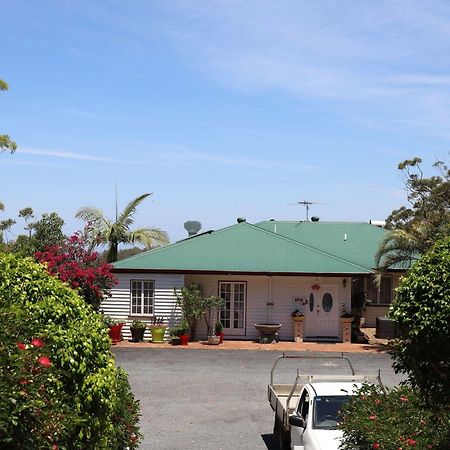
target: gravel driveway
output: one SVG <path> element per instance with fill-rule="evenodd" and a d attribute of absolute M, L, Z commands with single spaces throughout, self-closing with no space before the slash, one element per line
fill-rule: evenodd
<path fill-rule="evenodd" d="M 113 348 L 117 363 L 129 373 L 129 380 L 133 391 L 141 403 L 141 432 L 145 435 L 141 449 L 162 449 L 169 450 L 194 449 L 199 450 L 274 449 L 272 440 L 273 414 L 267 400 L 266 392 L 272 366 L 279 352 L 237 350 L 231 351 Z M 376 373 L 380 368 L 384 384 L 392 386 L 399 383 L 403 378 L 394 374 L 389 355 L 370 353 L 348 354 L 357 373 Z M 348 367 L 342 363 L 336 364 L 336 360 L 318 360 L 302 361 L 301 366 L 293 359 L 280 366 L 275 382 L 293 382 L 295 375 L 295 366 L 301 367 L 304 373 L 348 373 Z"/>

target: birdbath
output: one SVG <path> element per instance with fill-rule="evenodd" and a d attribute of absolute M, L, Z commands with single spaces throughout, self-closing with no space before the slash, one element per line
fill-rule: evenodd
<path fill-rule="evenodd" d="M 278 344 L 279 339 L 278 332 L 282 325 L 274 323 L 267 323 L 263 324 L 254 324 L 255 328 L 260 332 L 260 340 L 259 338 L 260 343 L 271 343 L 275 340 Z"/>

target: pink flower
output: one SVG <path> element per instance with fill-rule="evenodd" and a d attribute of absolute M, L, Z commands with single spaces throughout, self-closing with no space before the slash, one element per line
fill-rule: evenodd
<path fill-rule="evenodd" d="M 20 379 L 19 382 L 20 385 L 26 385 L 31 383 L 31 381 L 26 379 Z"/>
<path fill-rule="evenodd" d="M 35 338 L 31 341 L 31 345 L 35 346 L 33 347 L 37 347 L 41 348 L 44 347 L 44 342 L 42 340 Z"/>
<path fill-rule="evenodd" d="M 26 348 L 25 344 L 20 342 L 17 342 L 16 345 L 20 350 L 25 350 Z"/>
<path fill-rule="evenodd" d="M 404 402 L 408 402 L 409 401 L 408 397 L 404 396 L 401 396 L 400 399 L 400 401 Z"/>
<path fill-rule="evenodd" d="M 47 367 L 51 367 L 52 364 L 50 360 L 47 356 L 42 356 L 37 359 L 38 363 L 43 366 L 49 368 Z"/>
<path fill-rule="evenodd" d="M 372 415 L 368 417 L 370 420 L 377 420 L 377 416 L 376 415 Z"/>

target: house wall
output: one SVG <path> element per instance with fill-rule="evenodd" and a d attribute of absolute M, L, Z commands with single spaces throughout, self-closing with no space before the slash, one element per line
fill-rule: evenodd
<path fill-rule="evenodd" d="M 149 323 L 153 315 L 131 315 L 130 280 L 153 280 L 155 284 L 154 316 L 163 316 L 165 319 L 165 323 L 171 326 L 175 325 L 179 320 L 180 312 L 176 307 L 176 298 L 174 294 L 174 288 L 178 289 L 184 285 L 184 275 L 172 274 L 144 274 L 114 273 L 119 282 L 111 291 L 111 296 L 103 300 L 101 304 L 101 308 L 105 314 L 126 322 L 122 330 L 123 338 L 128 339 L 132 337 L 129 328 L 132 321 L 136 319 L 144 322 Z M 150 335 L 149 330 L 145 331 L 144 339 L 149 339 Z"/>
<path fill-rule="evenodd" d="M 375 303 L 366 307 L 364 314 L 365 320 L 364 327 L 369 327 L 373 328 L 376 327 L 376 317 L 385 317 L 388 313 L 390 308 L 390 304 Z M 393 293 L 392 298 L 395 299 L 395 290 L 398 286 L 401 278 L 403 274 L 395 273 L 392 276 L 392 283 Z"/>
<path fill-rule="evenodd" d="M 272 276 L 206 275 L 186 275 L 186 285 L 194 282 L 202 285 L 205 295 L 218 295 L 219 281 L 243 281 L 247 283 L 246 335 L 238 337 L 241 339 L 255 339 L 259 338 L 259 332 L 254 328 L 254 324 L 272 322 L 283 324 L 279 333 L 281 340 L 293 340 L 294 333 L 293 322 L 290 314 L 296 309 L 303 309 L 308 307 L 294 303 L 294 298 L 308 298 L 312 285 L 334 285 L 336 295 L 334 299 L 335 305 L 338 309 L 336 317 L 337 322 L 338 338 L 340 334 L 340 323 L 339 319 L 343 303 L 350 312 L 351 292 L 350 285 L 351 279 L 346 277 L 346 288 L 342 282 L 345 277 L 304 277 Z M 198 337 L 206 337 L 206 326 L 202 319 L 198 329 Z M 273 302 L 271 319 L 269 318 L 267 305 L 269 301 Z"/>

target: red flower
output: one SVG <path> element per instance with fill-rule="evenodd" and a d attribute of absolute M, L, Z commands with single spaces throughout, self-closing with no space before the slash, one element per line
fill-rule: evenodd
<path fill-rule="evenodd" d="M 16 344 L 19 349 L 21 350 L 25 350 L 26 348 L 25 344 L 20 342 L 17 342 Z"/>
<path fill-rule="evenodd" d="M 380 445 L 378 442 L 374 442 L 372 447 L 374 448 L 372 449 L 377 449 L 381 446 Z"/>
<path fill-rule="evenodd" d="M 31 381 L 26 379 L 20 379 L 19 382 L 20 385 L 26 385 L 31 383 Z"/>
<path fill-rule="evenodd" d="M 372 415 L 368 417 L 370 420 L 377 420 L 378 417 L 376 415 Z"/>
<path fill-rule="evenodd" d="M 55 442 L 52 446 L 52 450 L 59 450 L 59 445 L 56 443 Z"/>
<path fill-rule="evenodd" d="M 35 338 L 31 341 L 31 345 L 35 346 L 33 347 L 37 347 L 41 348 L 44 347 L 44 342 L 42 340 Z"/>
<path fill-rule="evenodd" d="M 408 445 L 414 446 L 416 443 L 416 441 L 410 438 L 406 441 Z"/>
<path fill-rule="evenodd" d="M 52 364 L 50 360 L 47 356 L 42 356 L 37 359 L 38 363 L 45 367 L 51 367 Z"/>

